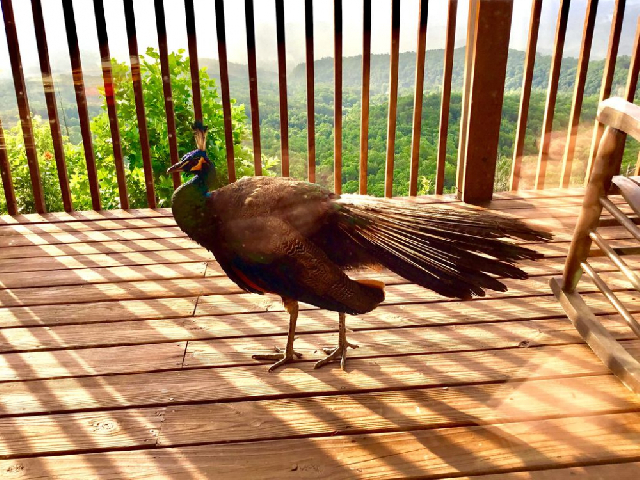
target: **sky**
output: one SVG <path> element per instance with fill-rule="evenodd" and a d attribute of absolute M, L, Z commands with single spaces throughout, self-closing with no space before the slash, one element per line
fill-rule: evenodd
<path fill-rule="evenodd" d="M 258 61 L 260 67 L 276 70 L 275 0 L 254 0 Z M 52 66 L 54 71 L 70 71 L 61 3 L 61 0 L 42 0 Z M 83 64 L 87 70 L 98 69 L 99 60 L 92 0 L 73 0 Z M 304 62 L 304 0 L 284 0 L 288 67 Z M 244 20 L 244 2 L 240 0 L 225 0 L 226 33 L 229 62 L 246 63 L 246 34 Z M 37 53 L 29 0 L 13 0 L 23 63 L 26 73 L 38 73 Z M 199 57 L 217 58 L 214 0 L 194 0 Z M 333 57 L 333 0 L 314 0 L 315 58 Z M 122 61 L 129 59 L 122 1 L 106 0 L 105 12 L 112 56 Z M 344 36 L 344 56 L 360 55 L 362 50 L 362 0 L 343 0 Z M 372 0 L 372 53 L 388 53 L 390 48 L 391 0 Z M 141 54 L 149 46 L 157 48 L 153 0 L 134 0 L 139 48 Z M 164 0 L 170 50 L 187 49 L 183 0 Z M 447 17 L 447 0 L 430 0 L 427 33 L 427 49 L 443 48 Z M 401 0 L 400 52 L 415 51 L 418 16 L 418 0 Z M 532 0 L 514 0 L 510 48 L 525 50 Z M 603 58 L 606 53 L 614 0 L 600 0 L 591 58 Z M 574 0 L 571 5 L 565 52 L 565 56 L 578 56 L 587 0 Z M 544 0 L 543 4 L 538 47 L 539 52 L 548 54 L 552 50 L 559 0 Z M 619 54 L 631 54 L 637 18 L 640 12 L 640 0 L 628 0 Z M 457 14 L 456 47 L 463 46 L 465 42 L 469 0 L 460 0 Z M 0 75 L 10 75 L 7 47 L 4 30 L 0 28 Z"/>

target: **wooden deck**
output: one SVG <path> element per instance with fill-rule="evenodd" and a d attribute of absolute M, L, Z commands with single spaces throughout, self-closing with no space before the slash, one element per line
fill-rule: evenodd
<path fill-rule="evenodd" d="M 320 347 L 336 343 L 337 315 L 307 307 L 300 314 L 296 347 L 305 360 L 270 374 L 250 354 L 285 344 L 287 320 L 278 299 L 244 294 L 222 274 L 212 257 L 182 235 L 167 210 L 89 212 L 0 218 L 0 478 L 196 478 L 237 479 L 439 478 L 502 474 L 507 478 L 640 478 L 640 400 L 620 384 L 583 343 L 549 290 L 549 278 L 560 273 L 581 200 L 581 190 L 552 190 L 519 196 L 498 194 L 491 206 L 554 229 L 554 242 L 537 246 L 548 258 L 525 266 L 532 278 L 524 282 L 507 281 L 510 291 L 467 302 L 450 301 L 389 274 L 374 274 L 387 282 L 387 302 L 371 314 L 347 319 L 351 339 L 361 347 L 349 353 L 346 373 L 333 365 L 314 371 Z M 606 325 L 638 355 L 640 343 L 593 285 L 583 280 L 579 289 Z M 634 312 L 640 312 L 639 296 L 604 257 L 592 262 Z M 632 244 L 626 231 L 616 226 L 602 230 L 615 246 Z M 640 256 L 629 258 L 630 265 L 640 267 Z M 419 201 L 454 201 L 428 197 Z"/>

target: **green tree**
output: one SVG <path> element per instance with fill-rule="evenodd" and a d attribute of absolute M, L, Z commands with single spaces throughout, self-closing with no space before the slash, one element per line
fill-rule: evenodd
<path fill-rule="evenodd" d="M 38 154 L 40 174 L 47 211 L 59 211 L 63 210 L 62 198 L 58 180 L 57 168 L 53 152 L 53 143 L 48 122 L 43 121 L 41 117 L 37 116 L 32 119 L 33 132 Z M 18 209 L 19 213 L 30 213 L 35 212 L 35 206 L 22 130 L 19 123 L 4 132 L 6 145 Z M 81 145 L 72 145 L 67 137 L 63 137 L 64 150 L 73 204 L 85 204 L 81 192 L 83 183 L 87 177 L 85 161 Z M 0 195 L 0 213 L 7 213 L 6 201 L 4 195 Z M 87 208 L 91 208 L 90 197 L 86 199 Z"/>
<path fill-rule="evenodd" d="M 173 180 L 165 173 L 170 164 L 167 129 L 159 54 L 151 48 L 141 58 L 141 72 L 154 180 L 159 206 L 169 206 L 173 190 Z M 130 206 L 136 208 L 147 207 L 143 165 L 130 69 L 126 64 L 113 60 L 114 90 L 118 111 L 119 127 Z M 191 127 L 194 120 L 189 62 L 182 49 L 169 56 L 179 155 L 181 156 L 195 148 Z M 102 89 L 102 111 L 92 119 L 91 126 L 102 205 L 106 209 L 120 207 L 106 100 Z M 207 149 L 210 159 L 215 163 L 221 177 L 225 182 L 228 177 L 224 136 L 223 113 L 214 79 L 204 69 L 199 72 L 202 95 L 203 122 L 208 126 Z M 59 211 L 63 208 L 49 125 L 38 116 L 34 116 L 33 126 L 47 211 Z M 5 131 L 7 151 L 20 213 L 30 213 L 35 211 L 30 179 L 21 127 L 17 124 Z M 68 137 L 63 137 L 64 148 L 74 209 L 87 210 L 92 208 L 88 178 L 82 145 L 71 143 Z M 246 146 L 247 122 L 244 106 L 232 101 L 232 122 L 236 171 L 237 177 L 254 174 L 251 150 Z M 270 174 L 277 160 L 266 155 L 264 159 L 263 172 Z M 0 213 L 7 213 L 5 196 L 0 194 Z"/>
<path fill-rule="evenodd" d="M 141 74 L 154 181 L 159 206 L 169 206 L 173 188 L 171 177 L 166 174 L 170 161 L 162 79 L 159 54 L 150 47 L 141 58 Z M 131 207 L 146 207 L 143 164 L 130 69 L 126 64 L 113 60 L 114 92 L 117 104 L 120 134 L 126 170 L 127 185 Z M 183 50 L 169 54 L 169 62 L 177 135 L 179 157 L 195 148 L 191 127 L 194 119 L 189 61 Z M 225 147 L 223 110 L 219 98 L 215 80 L 209 76 L 206 70 L 202 68 L 200 75 L 202 99 L 203 123 L 208 126 L 207 151 L 222 178 L 228 178 Z M 104 208 L 119 208 L 119 200 L 114 168 L 114 162 L 106 99 L 103 100 L 103 111 L 92 120 L 91 127 L 95 137 L 94 145 L 101 184 L 101 195 Z M 244 105 L 237 106 L 232 99 L 232 124 L 237 176 L 250 175 L 254 173 L 250 150 L 242 143 L 247 134 L 247 124 Z M 88 183 L 83 192 L 88 196 Z"/>

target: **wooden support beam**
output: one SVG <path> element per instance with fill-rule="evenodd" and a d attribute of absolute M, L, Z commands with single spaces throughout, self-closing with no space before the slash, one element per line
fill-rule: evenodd
<path fill-rule="evenodd" d="M 484 203 L 492 199 L 498 148 L 498 142 L 502 108 L 513 4 L 512 0 L 499 1 L 479 0 L 477 6 L 475 24 L 476 33 L 475 37 L 470 89 L 468 98 L 469 108 L 463 180 L 462 201 L 470 203 Z"/>

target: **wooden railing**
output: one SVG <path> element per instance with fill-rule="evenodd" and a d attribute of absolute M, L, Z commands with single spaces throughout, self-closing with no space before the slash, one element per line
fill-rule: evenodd
<path fill-rule="evenodd" d="M 457 183 L 458 195 L 465 201 L 477 203 L 490 200 L 493 190 L 513 1 L 470 0 Z M 0 0 L 2 9 L 35 207 L 39 213 L 45 212 L 45 202 L 24 79 L 12 0 Z M 93 209 L 100 210 L 101 202 L 72 0 L 61 0 Z M 65 211 L 73 210 L 47 45 L 47 39 L 40 0 L 31 0 L 37 44 L 62 199 Z M 129 207 L 116 101 L 113 97 L 113 79 L 103 0 L 93 0 L 117 181 L 121 208 Z M 560 1 L 534 188 L 545 188 L 552 127 L 569 13 L 570 0 Z M 123 0 L 134 94 L 148 206 L 156 207 L 156 200 L 141 78 L 133 0 Z M 576 136 L 582 105 L 598 1 L 588 0 L 582 41 L 559 186 L 568 187 L 575 153 Z M 512 190 L 519 189 L 542 1 L 533 0 L 510 184 Z M 448 131 L 454 44 L 458 0 L 448 0 L 448 8 L 435 188 L 436 195 L 443 192 Z M 429 0 L 419 0 L 418 12 L 417 51 L 409 189 L 410 196 L 417 194 L 424 73 Z M 400 0 L 392 0 L 390 66 L 385 179 L 384 194 L 389 197 L 393 195 L 400 24 Z M 334 190 L 339 193 L 342 188 L 342 67 L 343 35 L 342 0 L 334 0 Z M 371 50 L 371 0 L 363 0 L 363 39 L 359 193 L 367 193 L 370 62 Z M 217 37 L 227 165 L 230 182 L 236 180 L 223 0 L 215 0 L 215 25 Z M 289 148 L 284 1 L 275 0 L 277 48 L 280 100 L 281 175 L 289 176 Z M 254 12 L 254 0 L 245 0 L 251 121 L 255 174 L 262 174 Z M 163 0 L 154 0 L 156 25 L 162 74 L 170 160 L 172 164 L 178 161 L 175 115 L 169 71 L 166 23 Z M 308 180 L 315 182 L 314 80 L 314 27 L 311 0 L 305 0 Z M 195 120 L 202 120 L 202 108 L 193 0 L 184 0 Z M 626 1 L 616 0 L 600 96 L 604 100 L 610 95 Z M 9 214 L 16 214 L 18 210 L 2 130 L 0 124 L 0 171 Z M 626 90 L 628 100 L 633 100 L 640 68 L 638 28 Z M 588 177 L 603 127 L 596 121 L 587 170 Z M 173 178 L 174 188 L 180 185 L 180 177 L 176 173 Z"/>

